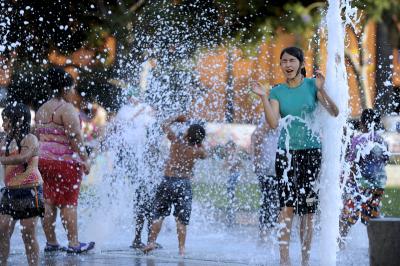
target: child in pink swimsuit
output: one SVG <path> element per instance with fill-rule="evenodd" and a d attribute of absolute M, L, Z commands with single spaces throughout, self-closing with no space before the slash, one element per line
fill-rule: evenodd
<path fill-rule="evenodd" d="M 39 265 L 39 247 L 36 235 L 36 226 L 38 217 L 43 217 L 44 213 L 44 204 L 42 188 L 42 179 L 38 167 L 39 156 L 38 158 L 39 143 L 35 135 L 30 134 L 30 124 L 31 118 L 29 108 L 23 104 L 9 105 L 2 111 L 3 127 L 7 135 L 1 146 L 1 154 L 0 161 L 3 165 L 5 169 L 5 187 L 1 189 L 0 200 L 0 265 L 6 265 L 10 247 L 10 239 L 16 223 L 18 219 L 22 227 L 21 231 L 29 265 Z"/>

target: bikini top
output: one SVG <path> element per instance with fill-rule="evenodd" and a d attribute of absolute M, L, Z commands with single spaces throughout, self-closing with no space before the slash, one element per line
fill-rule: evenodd
<path fill-rule="evenodd" d="M 51 121 L 45 122 L 41 122 L 41 125 L 44 125 L 53 124 L 59 127 L 38 127 L 37 130 L 39 133 L 40 134 L 47 134 L 61 136 L 66 136 L 64 128 L 64 125 L 56 122 L 54 120 L 54 115 L 57 110 L 65 104 L 63 103 L 62 103 L 56 107 L 53 112 L 51 117 Z"/>
<path fill-rule="evenodd" d="M 33 165 L 33 158 L 38 157 L 38 149 L 35 149 L 35 152 L 32 157 L 27 163 L 16 165 L 5 165 L 5 175 L 4 182 L 7 187 L 18 187 L 25 186 L 33 184 L 35 185 L 41 183 L 41 176 L 39 171 L 37 167 Z M 9 156 L 14 156 L 18 154 L 18 151 L 14 150 L 16 151 L 11 152 Z"/>
<path fill-rule="evenodd" d="M 75 153 L 71 146 L 70 141 L 65 131 L 65 125 L 61 124 L 54 121 L 54 113 L 65 103 L 62 103 L 56 107 L 53 112 L 50 121 L 46 122 L 42 122 L 38 124 L 37 131 L 39 133 L 40 147 L 40 159 L 59 160 L 72 162 L 81 161 L 80 157 Z M 51 124 L 51 126 L 45 126 Z"/>

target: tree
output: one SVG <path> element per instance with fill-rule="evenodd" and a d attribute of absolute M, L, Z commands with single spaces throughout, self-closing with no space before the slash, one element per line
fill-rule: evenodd
<path fill-rule="evenodd" d="M 35 1 L 6 1 L 1 4 L 1 14 L 3 14 L 3 19 L 10 22 L 4 30 L 8 31 L 6 42 L 4 44 L 4 53 L 15 50 L 18 54 L 14 64 L 14 74 L 11 86 L 9 90 L 12 98 L 20 100 L 35 107 L 48 98 L 48 90 L 44 84 L 46 84 L 45 77 L 46 69 L 49 64 L 48 56 L 51 50 L 55 49 L 62 54 L 66 55 L 88 44 L 88 38 L 94 25 L 98 25 L 100 20 L 95 16 L 95 1 L 46 1 L 46 3 Z"/>
<path fill-rule="evenodd" d="M 377 22 L 376 37 L 376 56 L 375 79 L 376 92 L 375 103 L 375 107 L 383 114 L 387 114 L 396 110 L 395 99 L 392 81 L 391 81 L 393 72 L 392 68 L 393 64 L 393 47 L 400 47 L 400 25 L 397 19 L 400 15 L 400 7 L 397 0 L 367 0 L 365 1 L 356 1 L 355 6 L 365 11 L 365 15 L 364 24 L 371 20 Z M 394 23 L 397 27 L 392 27 Z M 360 48 L 360 53 L 362 52 Z"/>

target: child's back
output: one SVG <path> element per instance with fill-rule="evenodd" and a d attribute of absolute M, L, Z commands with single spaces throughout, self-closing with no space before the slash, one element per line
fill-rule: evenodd
<path fill-rule="evenodd" d="M 348 160 L 354 162 L 357 172 L 356 178 L 362 187 L 379 188 L 384 188 L 387 179 L 385 171 L 385 167 L 389 159 L 388 154 L 387 144 L 381 136 L 376 132 L 368 132 L 353 137 L 351 144 L 351 148 Z"/>
<path fill-rule="evenodd" d="M 165 170 L 164 175 L 170 177 L 189 178 L 193 177 L 193 169 L 196 159 L 203 159 L 206 157 L 206 153 L 204 149 L 200 143 L 190 143 L 190 140 L 188 140 L 188 135 L 193 127 L 191 126 L 188 133 L 182 137 L 177 136 L 169 129 L 164 128 L 168 138 L 171 142 L 171 145 L 168 159 L 165 166 Z"/>
<path fill-rule="evenodd" d="M 144 252 L 148 252 L 156 248 L 156 240 L 162 225 L 163 219 L 170 214 L 172 205 L 174 209 L 173 215 L 176 217 L 179 248 L 179 254 L 184 255 L 185 249 L 186 231 L 186 227 L 189 223 L 191 213 L 192 195 L 191 179 L 193 176 L 193 169 L 196 159 L 206 158 L 206 153 L 201 144 L 205 136 L 205 129 L 200 125 L 191 125 L 183 137 L 176 136 L 175 132 L 171 128 L 171 124 L 177 122 L 186 122 L 186 116 L 178 116 L 167 120 L 162 127 L 168 138 L 171 142 L 169 157 L 165 166 L 164 177 L 157 189 L 154 201 L 153 222 L 147 247 L 142 248 Z"/>

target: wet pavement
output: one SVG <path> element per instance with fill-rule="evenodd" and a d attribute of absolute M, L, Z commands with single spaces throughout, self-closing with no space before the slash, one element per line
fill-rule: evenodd
<path fill-rule="evenodd" d="M 279 265 L 278 246 L 276 240 L 272 239 L 266 244 L 260 245 L 257 241 L 257 226 L 241 226 L 233 228 L 214 228 L 207 226 L 189 228 L 186 249 L 186 256 L 182 259 L 178 254 L 178 250 L 174 222 L 166 222 L 158 240 L 164 247 L 147 255 L 129 248 L 131 237 L 130 233 L 121 234 L 116 238 L 104 243 L 97 242 L 95 250 L 83 255 L 72 255 L 61 253 L 49 255 L 41 253 L 41 265 L 56 266 L 76 266 L 117 265 L 154 266 L 170 265 L 183 266 L 212 266 L 219 265 L 223 266 L 248 265 Z M 368 250 L 368 240 L 365 226 L 359 224 L 350 232 L 351 243 L 345 250 L 338 253 L 337 265 L 350 266 L 369 265 Z M 11 253 L 9 261 L 9 266 L 27 265 L 20 233 L 16 229 L 12 239 Z M 320 248 L 319 230 L 316 230 L 311 255 L 311 265 L 322 265 L 323 252 Z M 293 265 L 300 265 L 299 257 L 300 247 L 298 232 L 298 225 L 295 224 L 292 236 L 291 253 Z M 39 227 L 39 241 L 42 250 L 45 242 L 44 237 Z M 66 243 L 64 233 L 59 230 L 59 243 Z"/>
<path fill-rule="evenodd" d="M 52 266 L 86 266 L 109 265 L 122 265 L 145 266 L 168 265 L 185 266 L 189 265 L 198 266 L 208 266 L 225 265 L 229 266 L 242 265 L 249 265 L 246 263 L 240 263 L 232 261 L 212 260 L 207 260 L 199 258 L 186 258 L 162 257 L 151 255 L 146 255 L 140 254 L 131 250 L 109 250 L 98 253 L 94 253 L 82 255 L 65 255 L 63 254 L 43 255 L 41 259 L 41 265 Z M 10 258 L 10 265 L 26 265 L 26 257 L 21 253 L 17 254 L 12 254 Z"/>

